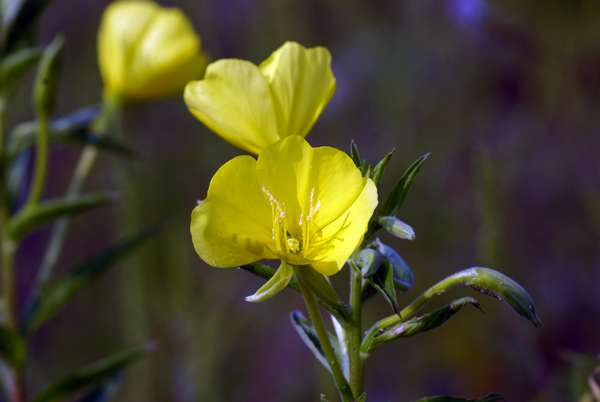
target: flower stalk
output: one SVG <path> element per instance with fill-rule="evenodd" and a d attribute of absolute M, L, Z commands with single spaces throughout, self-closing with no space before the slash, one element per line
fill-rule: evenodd
<path fill-rule="evenodd" d="M 318 308 L 314 294 L 300 278 L 298 282 L 314 327 L 326 357 L 337 387 L 342 397 L 343 402 L 350 402 L 355 400 L 350 386 L 343 373 L 330 341 L 329 337 Z"/>

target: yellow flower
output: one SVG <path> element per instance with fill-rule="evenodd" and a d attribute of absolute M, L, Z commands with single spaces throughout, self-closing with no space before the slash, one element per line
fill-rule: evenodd
<path fill-rule="evenodd" d="M 317 271 L 325 275 L 331 275 L 339 271 L 363 238 L 370 218 L 377 204 L 377 189 L 371 179 L 363 178 L 350 157 L 343 152 L 329 147 L 312 148 L 302 137 L 294 135 L 266 147 L 256 160 L 250 156 L 239 156 L 228 162 L 219 169 L 211 181 L 206 199 L 193 210 L 191 232 L 195 250 L 205 262 L 216 267 L 233 267 L 265 259 L 279 259 L 290 265 L 310 265 Z"/>
<path fill-rule="evenodd" d="M 291 135 L 298 135 L 305 137 L 335 92 L 336 82 L 330 67 L 330 54 L 326 48 L 318 47 L 307 49 L 295 42 L 287 42 L 266 60 L 257 66 L 247 61 L 232 59 L 220 60 L 209 65 L 203 80 L 191 82 L 186 86 L 184 98 L 190 112 L 212 130 L 232 144 L 251 153 L 258 154 L 265 147 Z"/>
<path fill-rule="evenodd" d="M 176 8 L 164 8 L 152 1 L 115 1 L 107 7 L 102 18 L 98 35 L 98 53 L 99 65 L 106 91 L 110 94 L 134 100 L 149 100 L 174 95 L 182 91 L 188 81 L 200 78 L 206 65 L 206 56 L 200 52 L 201 40 L 195 32 L 191 23 L 181 10 Z"/>

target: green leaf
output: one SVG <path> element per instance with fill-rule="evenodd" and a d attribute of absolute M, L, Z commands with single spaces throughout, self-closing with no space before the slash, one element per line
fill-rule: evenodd
<path fill-rule="evenodd" d="M 31 34 L 33 26 L 37 19 L 41 14 L 45 7 L 50 4 L 53 0 L 11 0 L 8 4 L 2 17 L 2 25 L 0 51 L 3 50 L 8 53 L 21 42 L 26 36 Z"/>
<path fill-rule="evenodd" d="M 0 325 L 0 355 L 4 361 L 17 370 L 21 369 L 26 360 L 26 347 L 25 342 L 22 337 L 3 325 Z"/>
<path fill-rule="evenodd" d="M 365 402 L 366 400 L 366 393 L 363 393 L 357 400 L 356 402 Z"/>
<path fill-rule="evenodd" d="M 412 402 L 508 402 L 503 396 L 499 394 L 494 393 L 488 395 L 485 397 L 478 399 L 469 399 L 457 397 L 448 396 L 444 396 L 428 397 Z"/>
<path fill-rule="evenodd" d="M 371 276 L 379 269 L 381 262 L 381 257 L 379 253 L 375 250 L 369 248 L 365 248 L 359 253 L 358 258 L 359 267 L 361 270 L 361 274 L 365 279 Z"/>
<path fill-rule="evenodd" d="M 482 312 L 479 303 L 474 298 L 466 297 L 454 301 L 447 305 L 421 317 L 416 317 L 404 322 L 399 323 L 383 331 L 378 333 L 366 344 L 360 349 L 365 352 L 369 353 L 383 343 L 391 341 L 400 338 L 410 337 L 418 333 L 427 331 L 438 327 L 442 325 L 461 309 L 464 305 L 471 305 Z"/>
<path fill-rule="evenodd" d="M 76 402 L 108 402 L 112 400 L 116 394 L 122 382 L 123 376 L 123 370 L 120 370 L 113 375 L 107 382 L 93 389 Z"/>
<path fill-rule="evenodd" d="M 75 270 L 54 282 L 34 295 L 27 309 L 22 326 L 22 333 L 29 335 L 57 313 L 78 293 L 111 268 L 116 262 L 130 254 L 152 236 L 159 232 L 161 225 L 155 224 L 120 242 L 79 266 Z"/>
<path fill-rule="evenodd" d="M 22 210 L 14 217 L 9 221 L 7 229 L 10 239 L 17 240 L 31 231 L 45 225 L 49 224 L 62 217 L 75 215 L 97 207 L 109 204 L 118 201 L 121 197 L 119 193 L 96 193 L 77 196 L 77 198 L 49 200 Z"/>
<path fill-rule="evenodd" d="M 291 320 L 294 327 L 304 342 L 326 369 L 331 372 L 331 369 L 321 345 L 314 327 L 303 315 L 300 311 L 293 311 L 291 314 Z M 329 339 L 339 362 L 343 361 L 340 351 L 340 346 L 337 337 L 328 332 Z"/>
<path fill-rule="evenodd" d="M 5 97 L 10 96 L 20 85 L 25 75 L 30 69 L 40 58 L 42 51 L 36 47 L 27 47 L 0 59 L 0 93 Z"/>
<path fill-rule="evenodd" d="M 99 107 L 86 107 L 78 110 L 59 119 L 55 120 L 50 123 L 50 134 L 49 139 L 51 144 L 59 144 L 63 143 L 72 144 L 91 145 L 107 151 L 113 152 L 126 157 L 134 157 L 134 152 L 127 144 L 111 138 L 97 135 L 92 132 L 93 126 L 99 112 Z M 23 150 L 35 144 L 40 124 L 36 121 L 22 123 L 10 131 L 9 140 L 7 146 L 7 157 L 10 159 L 17 157 Z"/>
<path fill-rule="evenodd" d="M 362 165 L 360 156 L 355 142 L 352 139 L 351 144 L 351 153 L 350 155 L 357 168 L 361 169 Z"/>
<path fill-rule="evenodd" d="M 289 283 L 294 273 L 292 266 L 282 261 L 280 267 L 273 276 L 269 279 L 267 283 L 260 288 L 254 295 L 248 296 L 244 299 L 249 302 L 259 302 L 267 300 L 274 296 L 286 287 Z"/>
<path fill-rule="evenodd" d="M 409 240 L 415 240 L 415 235 L 414 230 L 407 224 L 392 216 L 381 216 L 374 219 L 373 223 L 381 227 L 390 233 L 399 238 Z"/>
<path fill-rule="evenodd" d="M 400 309 L 396 297 L 395 287 L 393 277 L 393 268 L 389 261 L 385 260 L 382 260 L 379 269 L 371 276 L 366 279 L 376 290 L 382 294 L 393 310 L 398 315 L 400 315 Z"/>
<path fill-rule="evenodd" d="M 394 285 L 396 289 L 402 292 L 408 292 L 412 287 L 414 283 L 414 277 L 412 272 L 406 263 L 394 249 L 384 244 L 377 238 L 371 245 L 370 247 L 378 251 L 382 259 L 389 262 L 393 269 L 393 275 Z"/>
<path fill-rule="evenodd" d="M 47 48 L 43 52 L 38 68 L 34 84 L 33 93 L 33 98 L 35 107 L 39 114 L 43 113 L 48 115 L 53 111 L 58 78 L 58 66 L 61 53 L 64 42 L 64 38 L 59 34 Z"/>
<path fill-rule="evenodd" d="M 412 314 L 433 297 L 441 294 L 450 288 L 459 285 L 472 288 L 503 301 L 513 309 L 517 313 L 531 322 L 537 328 L 541 327 L 542 323 L 537 316 L 534 302 L 528 294 L 520 285 L 510 278 L 496 271 L 487 268 L 475 267 L 458 272 L 442 280 L 425 292 L 417 299 L 406 308 L 408 316 Z"/>
<path fill-rule="evenodd" d="M 373 181 L 377 188 L 379 188 L 380 183 L 387 165 L 389 161 L 394 153 L 395 150 L 393 150 L 385 156 L 375 167 L 372 172 L 372 173 L 371 177 Z"/>
<path fill-rule="evenodd" d="M 325 276 L 319 273 L 309 265 L 295 265 L 294 268 L 295 273 L 299 280 L 302 280 L 308 286 L 318 299 L 331 306 L 338 309 L 347 307 L 347 305 L 343 303 Z"/>
<path fill-rule="evenodd" d="M 402 204 L 408 192 L 422 165 L 428 156 L 429 153 L 417 159 L 406 171 L 389 194 L 384 204 L 377 213 L 378 216 L 395 216 L 399 208 Z"/>
<path fill-rule="evenodd" d="M 129 364 L 136 360 L 149 354 L 155 350 L 154 344 L 137 346 L 127 349 L 68 375 L 62 379 L 51 385 L 32 399 L 31 402 L 55 402 L 62 401 L 87 387 L 106 381 Z"/>

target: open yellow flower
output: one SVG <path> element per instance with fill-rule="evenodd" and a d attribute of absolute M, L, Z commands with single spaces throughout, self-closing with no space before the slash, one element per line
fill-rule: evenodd
<path fill-rule="evenodd" d="M 290 265 L 310 265 L 317 271 L 325 275 L 331 275 L 339 271 L 363 238 L 369 221 L 377 204 L 377 190 L 372 180 L 363 177 L 349 156 L 339 150 L 327 147 L 313 148 L 301 137 L 294 134 L 266 147 L 256 160 L 250 156 L 239 156 L 228 162 L 219 169 L 211 181 L 206 199 L 195 208 L 192 214 L 191 232 L 195 250 L 205 262 L 216 267 L 233 267 L 265 259 L 279 259 Z"/>
<path fill-rule="evenodd" d="M 102 16 L 98 36 L 98 57 L 100 70 L 106 90 L 109 94 L 134 100 L 149 100 L 174 95 L 182 91 L 188 81 L 201 77 L 207 62 L 206 57 L 200 50 L 201 40 L 195 32 L 191 23 L 181 10 L 176 8 L 164 8 L 152 1 L 116 1 L 109 5 Z"/>
<path fill-rule="evenodd" d="M 291 135 L 298 135 L 305 137 L 335 92 L 336 82 L 330 67 L 331 56 L 324 46 L 307 49 L 295 42 L 287 42 L 259 66 L 246 61 L 234 59 L 223 59 L 209 65 L 203 80 L 188 83 L 184 93 L 184 99 L 191 113 L 217 134 L 232 144 L 251 153 L 258 154 L 265 147 Z"/>

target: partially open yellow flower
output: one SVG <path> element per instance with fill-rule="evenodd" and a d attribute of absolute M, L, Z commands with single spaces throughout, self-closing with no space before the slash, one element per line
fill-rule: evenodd
<path fill-rule="evenodd" d="M 298 135 L 305 137 L 335 92 L 336 82 L 330 67 L 331 58 L 327 49 L 322 47 L 307 49 L 295 42 L 287 42 L 259 66 L 246 61 L 234 59 L 223 59 L 208 65 L 204 80 L 191 82 L 185 88 L 184 99 L 191 113 L 212 130 L 232 144 L 251 153 L 258 154 L 265 147 L 291 135 Z"/>
<path fill-rule="evenodd" d="M 313 148 L 301 137 L 294 135 L 266 147 L 256 160 L 250 156 L 238 156 L 220 168 L 211 181 L 206 199 L 194 209 L 192 214 L 191 231 L 195 249 L 204 261 L 215 267 L 233 267 L 265 259 L 279 259 L 291 265 L 311 265 L 317 271 L 325 275 L 331 275 L 339 271 L 363 238 L 369 221 L 377 204 L 377 190 L 372 180 L 363 177 L 349 156 L 339 150 L 327 147 Z"/>
<path fill-rule="evenodd" d="M 201 77 L 207 62 L 206 57 L 200 50 L 201 40 L 195 32 L 191 23 L 181 10 L 176 8 L 164 8 L 152 1 L 117 1 L 110 4 L 103 14 L 98 35 L 98 53 L 99 65 L 106 91 L 112 95 L 134 100 L 149 100 L 174 95 L 182 91 L 188 81 Z"/>

